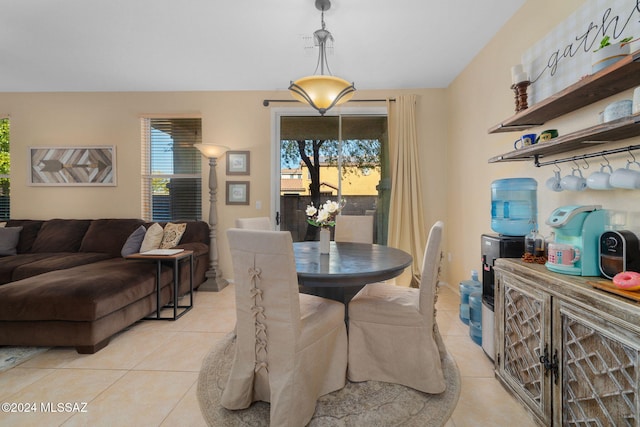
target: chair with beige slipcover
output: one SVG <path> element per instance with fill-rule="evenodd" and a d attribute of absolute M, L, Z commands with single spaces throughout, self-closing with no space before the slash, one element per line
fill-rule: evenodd
<path fill-rule="evenodd" d="M 446 389 L 439 352 L 434 336 L 434 303 L 440 260 L 440 248 L 444 224 L 439 220 L 431 227 L 424 255 L 419 289 L 380 283 L 366 285 L 350 302 L 348 307 L 349 319 L 349 358 L 348 379 L 355 382 L 371 380 L 401 384 L 426 393 L 441 393 Z"/>
<path fill-rule="evenodd" d="M 372 244 L 373 242 L 373 216 L 369 215 L 341 215 L 336 216 L 335 234 L 334 237 L 335 242 L 367 243 Z"/>
<path fill-rule="evenodd" d="M 272 230 L 271 222 L 269 217 L 250 217 L 248 218 L 237 218 L 235 221 L 235 228 L 258 230 Z"/>
<path fill-rule="evenodd" d="M 347 358 L 347 338 L 343 304 L 323 298 L 299 293 L 292 239 L 289 232 L 256 230 L 229 229 L 227 233 L 234 269 L 237 320 L 236 329 L 237 339 L 235 355 L 229 378 L 221 398 L 222 407 L 233 410 L 248 408 L 254 401 L 270 402 L 270 425 L 298 427 L 306 425 L 314 414 L 317 398 L 344 387 L 346 380 Z"/>

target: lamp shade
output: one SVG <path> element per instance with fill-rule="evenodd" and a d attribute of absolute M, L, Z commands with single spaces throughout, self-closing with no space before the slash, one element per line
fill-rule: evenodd
<path fill-rule="evenodd" d="M 354 85 L 341 78 L 328 75 L 313 75 L 301 78 L 291 83 L 289 89 L 293 97 L 299 101 L 307 103 L 323 115 L 326 111 L 334 106 L 339 105 L 351 99 L 355 91 Z"/>
<path fill-rule="evenodd" d="M 194 145 L 201 153 L 201 154 L 207 158 L 217 158 L 224 154 L 225 152 L 229 150 L 229 147 L 214 144 L 206 143 L 199 143 Z"/>

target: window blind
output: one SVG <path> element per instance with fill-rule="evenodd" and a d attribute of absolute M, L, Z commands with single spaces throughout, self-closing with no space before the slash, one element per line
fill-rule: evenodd
<path fill-rule="evenodd" d="M 159 221 L 198 220 L 202 219 L 201 188 L 201 154 L 193 145 L 201 142 L 201 118 L 142 118 L 142 149 L 142 218 L 146 220 Z"/>

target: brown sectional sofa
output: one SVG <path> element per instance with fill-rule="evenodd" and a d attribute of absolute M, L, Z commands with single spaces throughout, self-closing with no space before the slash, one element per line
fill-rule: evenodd
<path fill-rule="evenodd" d="M 150 224 L 138 219 L 98 219 L 94 220 L 54 219 L 45 221 L 35 220 L 9 220 L 5 227 L 22 227 L 16 250 L 18 254 L 0 257 L 0 345 L 57 346 L 74 346 L 79 353 L 94 353 L 108 344 L 110 337 L 156 310 L 156 266 L 154 262 L 125 260 L 121 254 L 121 249 L 131 233 L 143 224 L 147 229 Z M 190 220 L 177 248 L 194 251 L 194 289 L 205 281 L 205 273 L 208 268 L 209 228 L 206 222 Z M 173 275 L 171 267 L 163 265 L 161 277 L 161 304 L 169 303 L 172 293 Z M 180 294 L 186 293 L 189 288 L 189 268 L 180 268 Z"/>

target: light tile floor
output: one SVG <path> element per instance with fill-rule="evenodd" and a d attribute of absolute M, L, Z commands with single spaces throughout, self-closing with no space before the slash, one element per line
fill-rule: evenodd
<path fill-rule="evenodd" d="M 16 367 L 0 374 L 0 402 L 14 402 L 36 410 L 29 413 L 0 413 L 0 426 L 181 426 L 207 426 L 200 413 L 196 395 L 198 373 L 202 360 L 216 342 L 234 328 L 235 318 L 233 285 L 218 293 L 196 291 L 195 308 L 177 321 L 142 321 L 116 336 L 107 347 L 92 355 L 80 355 L 70 348 L 54 348 Z M 459 295 L 444 285 L 439 292 L 437 319 L 447 347 L 457 361 L 462 379 L 461 397 L 447 427 L 482 426 L 509 426 L 516 423 L 521 427 L 536 426 L 530 416 L 510 394 L 494 379 L 492 364 L 480 347 L 469 338 L 468 329 L 458 318 Z M 68 404 L 73 413 L 58 409 L 58 403 Z M 42 411 L 48 406 L 56 411 Z"/>

